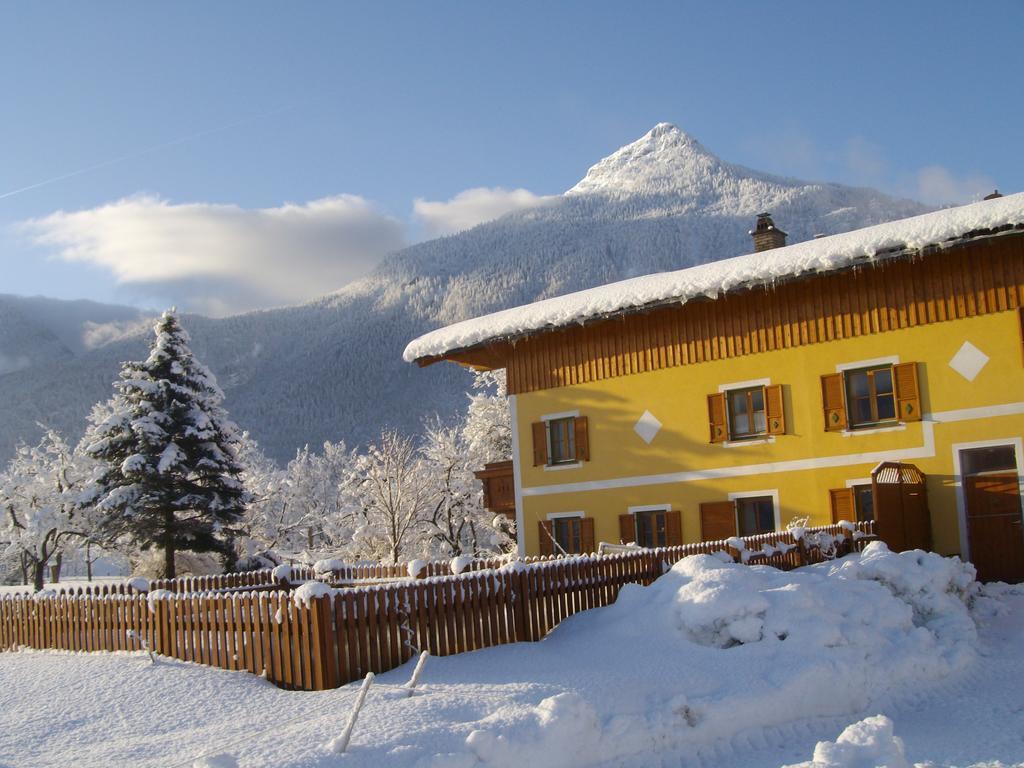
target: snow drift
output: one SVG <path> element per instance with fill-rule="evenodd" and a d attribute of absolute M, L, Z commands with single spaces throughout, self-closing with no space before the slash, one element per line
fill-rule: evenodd
<path fill-rule="evenodd" d="M 465 742 L 470 753 L 487 766 L 544 766 L 647 765 L 652 753 L 700 750 L 724 739 L 805 718 L 858 713 L 907 689 L 941 679 L 974 659 L 977 632 L 968 608 L 979 591 L 972 565 L 918 551 L 895 554 L 876 541 L 860 555 L 787 573 L 769 567 L 728 564 L 708 555 L 683 559 L 650 587 L 626 586 L 613 606 L 574 617 L 564 623 L 534 654 L 522 654 L 517 663 L 522 678 L 562 683 L 566 689 L 531 705 L 509 705 L 481 720 Z"/>

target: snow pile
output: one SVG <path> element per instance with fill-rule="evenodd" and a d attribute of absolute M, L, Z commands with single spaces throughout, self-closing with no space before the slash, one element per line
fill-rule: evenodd
<path fill-rule="evenodd" d="M 418 578 L 420 573 L 426 569 L 427 565 L 426 561 L 419 559 L 411 560 L 407 565 L 407 573 L 412 578 Z"/>
<path fill-rule="evenodd" d="M 283 582 L 290 582 L 292 577 L 292 567 L 288 564 L 282 564 L 275 567 L 272 572 L 272 577 L 273 581 L 278 583 Z"/>
<path fill-rule="evenodd" d="M 569 619 L 546 641 L 550 665 L 569 664 L 575 682 L 570 690 L 545 697 L 531 707 L 507 706 L 482 719 L 465 742 L 469 751 L 488 766 L 580 766 L 606 763 L 647 765 L 639 756 L 655 752 L 697 750 L 751 729 L 756 731 L 802 718 L 856 714 L 907 689 L 941 679 L 973 660 L 977 633 L 967 605 L 974 591 L 971 566 L 923 552 L 890 553 L 882 543 L 873 543 L 859 556 L 789 572 L 762 566 L 743 566 L 707 556 L 684 558 L 650 587 L 626 586 L 613 606 Z M 547 662 L 518 667 L 525 679 L 548 679 Z"/>
<path fill-rule="evenodd" d="M 881 714 L 862 720 L 847 727 L 835 742 L 824 741 L 817 744 L 811 761 L 790 765 L 783 768 L 874 768 L 879 765 L 888 768 L 913 768 L 905 757 L 903 742 L 893 734 L 893 721 Z"/>
<path fill-rule="evenodd" d="M 149 589 L 149 580 L 144 577 L 138 577 L 138 576 L 129 580 L 128 585 L 133 591 L 143 593 L 148 593 Z"/>
<path fill-rule="evenodd" d="M 329 575 L 334 572 L 340 572 L 346 569 L 346 565 L 341 559 L 323 559 L 315 562 L 313 566 L 314 573 L 318 575 Z"/>
<path fill-rule="evenodd" d="M 458 575 L 466 571 L 473 562 L 474 558 L 469 555 L 461 555 L 452 559 L 450 563 L 450 570 L 453 575 Z"/>
<path fill-rule="evenodd" d="M 471 319 L 426 334 L 410 342 L 403 355 L 406 362 L 442 354 L 493 340 L 574 324 L 620 311 L 671 302 L 684 303 L 697 297 L 715 297 L 738 288 L 767 284 L 781 278 L 837 270 L 865 259 L 883 258 L 886 251 L 937 246 L 972 232 L 1024 224 L 1024 192 L 995 199 L 939 211 L 775 249 L 716 261 L 677 271 L 647 275 L 557 297 Z"/>
<path fill-rule="evenodd" d="M 329 586 L 321 582 L 315 581 L 307 581 L 295 590 L 292 595 L 292 599 L 296 606 L 302 605 L 308 607 L 316 599 L 325 596 L 331 595 L 335 592 Z"/>

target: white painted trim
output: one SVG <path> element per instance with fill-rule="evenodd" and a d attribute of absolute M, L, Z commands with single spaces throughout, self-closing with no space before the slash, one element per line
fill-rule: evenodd
<path fill-rule="evenodd" d="M 602 480 L 523 488 L 523 496 L 537 496 L 687 482 L 716 479 L 864 464 L 876 465 L 884 461 L 911 461 L 916 459 L 931 458 L 936 455 L 934 429 L 937 424 L 1004 416 L 1024 414 L 1024 401 L 998 405 L 955 410 L 925 415 L 921 424 L 922 444 L 918 447 L 800 459 L 785 461 L 685 471 L 643 476 L 629 476 Z"/>
<path fill-rule="evenodd" d="M 836 372 L 840 372 L 886 365 L 895 365 L 899 363 L 901 358 L 897 355 L 844 363 L 836 364 Z"/>
<path fill-rule="evenodd" d="M 539 421 L 548 422 L 554 420 L 566 418 L 577 418 L 581 415 L 579 410 L 573 410 L 542 415 Z"/>
<path fill-rule="evenodd" d="M 872 477 L 867 477 L 863 478 L 850 479 L 845 481 L 845 488 L 851 488 L 857 486 L 868 485 L 872 484 Z"/>
<path fill-rule="evenodd" d="M 549 513 L 545 516 L 548 521 L 552 521 L 557 519 L 574 518 L 581 518 L 585 517 L 585 513 L 582 511 L 575 511 L 571 512 L 565 512 Z"/>
<path fill-rule="evenodd" d="M 635 514 L 639 512 L 664 511 L 671 511 L 673 505 L 669 504 L 653 504 L 651 505 L 643 505 L 629 506 L 627 510 L 629 514 Z"/>
<path fill-rule="evenodd" d="M 747 389 L 759 386 L 771 386 L 771 378 L 763 378 L 752 380 L 718 385 L 718 392 L 721 393 L 732 390 Z"/>
<path fill-rule="evenodd" d="M 898 424 L 886 427 L 879 427 L 863 429 L 846 429 L 842 430 L 841 435 L 847 438 L 889 432 L 904 431 L 907 427 L 906 422 L 899 422 Z"/>
<path fill-rule="evenodd" d="M 1010 446 L 1014 448 L 1017 468 L 1018 481 L 1022 503 L 1024 507 L 1024 438 L 1017 436 L 1005 438 L 961 443 L 956 443 L 951 446 L 953 457 L 953 475 L 957 506 L 961 559 L 966 560 L 970 559 L 969 540 L 967 532 L 966 501 L 963 486 L 963 478 L 961 466 L 961 452 L 975 448 Z"/>
<path fill-rule="evenodd" d="M 543 468 L 544 472 L 576 469 L 582 467 L 582 462 L 578 461 L 574 462 L 544 465 Z"/>
<path fill-rule="evenodd" d="M 522 477 L 521 468 L 520 445 L 517 415 L 517 395 L 508 395 L 512 435 L 512 447 L 514 494 L 516 517 L 516 528 L 517 552 L 519 556 L 525 556 L 526 551 Z"/>
<path fill-rule="evenodd" d="M 776 442 L 776 437 L 773 435 L 765 438 L 725 441 L 721 445 L 726 448 L 737 448 L 752 445 L 759 445 L 772 444 Z"/>
<path fill-rule="evenodd" d="M 734 501 L 738 499 L 767 496 L 772 497 L 774 522 L 774 528 L 777 532 L 781 527 L 781 513 L 778 489 L 768 489 L 764 490 L 739 492 L 733 493 L 729 493 L 727 497 L 728 501 Z M 736 530 L 739 531 L 738 510 L 735 512 L 736 518 Z"/>

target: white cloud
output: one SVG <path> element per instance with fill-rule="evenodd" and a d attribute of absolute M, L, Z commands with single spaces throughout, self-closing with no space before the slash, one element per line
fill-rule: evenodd
<path fill-rule="evenodd" d="M 499 187 L 491 188 L 480 187 L 465 190 L 447 201 L 429 201 L 419 198 L 414 201 L 414 215 L 423 223 L 426 233 L 433 237 L 456 233 L 497 218 L 507 213 L 546 204 L 557 198 L 552 196 L 539 196 L 525 189 L 507 190 Z"/>
<path fill-rule="evenodd" d="M 972 174 L 958 178 L 943 166 L 933 165 L 921 169 L 917 172 L 915 190 L 917 198 L 926 203 L 936 205 L 965 203 L 976 200 L 993 191 L 995 184 L 992 178 L 981 174 Z"/>
<path fill-rule="evenodd" d="M 161 297 L 186 309 L 217 315 L 306 300 L 339 288 L 368 272 L 383 256 L 405 245 L 404 226 L 357 195 L 340 195 L 300 204 L 286 204 L 278 208 L 244 209 L 237 206 L 201 203 L 173 204 L 152 196 L 136 196 L 88 210 L 56 213 L 23 223 L 23 228 L 37 244 L 54 249 L 60 258 L 93 264 L 109 269 L 120 284 L 142 295 Z"/>

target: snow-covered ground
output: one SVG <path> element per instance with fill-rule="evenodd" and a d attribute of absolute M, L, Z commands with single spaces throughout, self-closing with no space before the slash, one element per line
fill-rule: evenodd
<path fill-rule="evenodd" d="M 284 692 L 252 676 L 167 660 L 152 665 L 144 654 L 0 653 L 0 766 L 242 766 L 417 766 L 421 768 L 588 766 L 842 766 L 917 763 L 941 765 L 1015 764 L 1024 758 L 1024 589 L 979 587 L 959 562 L 917 552 L 895 555 L 874 543 L 862 555 L 789 573 L 721 562 L 708 556 L 688 558 L 650 587 L 626 586 L 615 605 L 572 617 L 541 643 L 506 646 L 427 662 L 419 692 L 409 699 L 401 688 L 412 672 L 411 664 L 381 676 L 371 689 L 347 756 L 328 753 L 323 745 L 342 730 L 358 686 L 321 693 Z"/>

